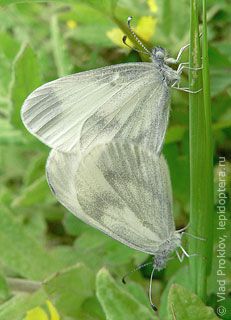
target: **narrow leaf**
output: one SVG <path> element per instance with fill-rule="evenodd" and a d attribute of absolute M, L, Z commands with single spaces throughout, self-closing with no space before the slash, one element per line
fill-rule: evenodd
<path fill-rule="evenodd" d="M 58 21 L 58 16 L 54 14 L 51 18 L 51 22 L 50 27 L 51 33 L 52 45 L 55 61 L 57 68 L 59 78 L 60 77 L 62 77 L 71 73 L 71 64 L 66 48 L 66 44 L 61 34 L 60 33 Z"/>
<path fill-rule="evenodd" d="M 189 119 L 190 147 L 190 233 L 196 236 L 206 239 L 206 241 L 197 240 L 192 238 L 189 239 L 189 250 L 190 254 L 198 254 L 202 257 L 194 257 L 189 259 L 190 267 L 190 273 L 192 289 L 204 302 L 206 298 L 207 282 L 207 273 L 209 269 L 210 259 L 212 255 L 212 232 L 213 228 L 212 224 L 213 218 L 213 180 L 212 173 L 213 169 L 212 160 L 211 125 L 211 116 L 209 102 L 210 97 L 209 92 L 209 87 L 207 75 L 208 71 L 207 52 L 205 55 L 205 62 L 203 56 L 203 80 L 207 82 L 204 84 L 203 91 L 198 93 L 190 94 Z M 191 0 L 191 28 L 190 51 L 190 67 L 197 68 L 202 65 L 199 35 L 198 20 L 196 0 Z M 202 87 L 202 77 L 201 70 L 190 70 L 190 90 L 196 91 Z M 207 41 L 207 31 L 203 36 L 203 43 Z M 207 46 L 203 44 L 203 49 L 207 50 Z M 204 24 L 207 24 L 205 19 Z M 206 19 L 206 15 L 203 17 Z"/>
<path fill-rule="evenodd" d="M 38 87 L 42 84 L 39 72 L 39 67 L 37 58 L 35 54 L 30 46 L 23 46 L 20 51 L 16 58 L 13 68 L 14 78 L 11 89 L 11 99 L 12 103 L 11 118 L 11 122 L 15 128 L 23 130 L 26 135 L 31 137 L 25 128 L 22 122 L 20 115 L 20 110 L 24 101 L 29 94 Z"/>

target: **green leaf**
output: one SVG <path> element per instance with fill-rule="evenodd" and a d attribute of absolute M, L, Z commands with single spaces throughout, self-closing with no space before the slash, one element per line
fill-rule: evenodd
<path fill-rule="evenodd" d="M 105 260 L 108 265 L 118 265 L 125 264 L 130 262 L 134 256 L 135 252 L 134 250 L 116 241 L 112 241 L 114 242 L 108 242 L 108 248 L 106 248 L 107 252 L 107 255 Z"/>
<path fill-rule="evenodd" d="M 192 320 L 218 320 L 219 318 L 215 315 L 214 310 L 210 307 L 205 306 L 205 305 L 198 296 L 192 293 L 183 287 L 178 284 L 173 284 L 170 289 L 168 299 L 168 320 L 174 320 L 171 306 L 173 306 L 174 311 L 177 319 Z"/>
<path fill-rule="evenodd" d="M 1 50 L 4 54 L 9 60 L 13 60 L 18 52 L 19 48 L 19 44 L 13 37 L 9 32 L 9 34 L 7 33 L 1 32 L 0 35 Z"/>
<path fill-rule="evenodd" d="M 45 175 L 36 180 L 30 185 L 22 190 L 22 194 L 19 197 L 15 198 L 15 199 L 12 205 L 16 207 L 19 206 L 30 206 L 34 204 L 45 202 L 53 202 L 54 200 L 53 196 L 50 191 Z"/>
<path fill-rule="evenodd" d="M 84 314 L 86 318 L 88 320 L 93 320 L 91 319 L 98 320 L 105 320 L 105 315 L 101 306 L 97 298 L 95 296 L 85 300 L 82 306 L 82 311 L 83 315 L 81 316 L 81 320 L 84 319 Z"/>
<path fill-rule="evenodd" d="M 90 231 L 91 232 L 86 232 L 84 233 L 77 239 L 76 244 L 77 248 L 81 249 L 94 250 L 99 247 L 103 246 L 108 240 L 110 241 L 106 235 L 98 230 L 92 228 Z"/>
<path fill-rule="evenodd" d="M 2 31 L 1 33 L 0 31 L 0 42 L 1 46 L 0 55 L 0 74 L 5 76 L 0 76 L 0 104 L 4 104 L 4 102 L 3 97 L 8 99 L 9 90 L 9 86 L 11 81 L 11 64 L 17 53 L 19 49 L 19 44 L 11 35 L 7 33 Z M 1 23 L 2 25 L 2 20 L 0 17 Z M 8 103 L 6 100 L 5 103 L 7 102 L 8 105 Z"/>
<path fill-rule="evenodd" d="M 78 237 L 75 243 L 75 247 L 79 250 L 86 256 L 84 259 L 85 263 L 90 266 L 85 259 L 93 260 L 88 258 L 91 253 L 93 256 L 97 254 L 97 259 L 94 259 L 95 267 L 99 261 L 99 268 L 102 264 L 100 259 L 104 259 L 105 263 L 109 265 L 119 265 L 129 263 L 135 256 L 139 256 L 139 253 L 132 249 L 109 237 L 103 233 L 88 226 L 88 229 L 82 229 L 83 233 Z"/>
<path fill-rule="evenodd" d="M 47 298 L 46 293 L 42 290 L 40 290 L 31 295 L 25 294 L 18 294 L 0 306 L 0 320 L 19 320 L 25 313 L 27 311 L 31 309 L 44 303 Z"/>
<path fill-rule="evenodd" d="M 66 3 L 76 3 L 81 2 L 79 3 L 84 3 L 93 7 L 94 8 L 99 10 L 110 15 L 113 14 L 115 8 L 118 0 L 103 0 L 99 1 L 91 0 L 66 0 Z M 26 3 L 44 2 L 44 0 L 30 0 L 24 1 L 26 0 L 2 0 L 1 3 L 1 5 L 7 5 L 12 4 L 21 3 L 28 2 Z M 63 2 L 63 0 L 49 0 L 46 2 Z"/>
<path fill-rule="evenodd" d="M 0 303 L 2 303 L 2 302 L 10 297 L 7 283 L 4 277 L 0 274 Z"/>
<path fill-rule="evenodd" d="M 189 239 L 189 254 L 193 254 L 197 253 L 207 259 L 191 259 L 189 260 L 192 291 L 197 294 L 204 301 L 206 300 L 207 282 L 207 276 L 211 270 L 211 263 L 213 240 L 213 213 L 213 150 L 212 145 L 211 112 L 208 54 L 206 11 L 206 1 L 203 1 L 203 35 L 202 39 L 203 43 L 203 91 L 189 96 L 189 106 L 190 116 L 189 115 L 190 142 L 190 233 L 205 239 L 208 241 L 199 241 L 192 238 Z M 191 0 L 191 27 L 190 50 L 190 67 L 197 68 L 201 66 L 201 51 L 200 46 L 198 18 L 196 0 Z M 201 70 L 190 70 L 189 76 L 190 82 L 190 90 L 194 91 L 202 88 L 202 75 Z"/>
<path fill-rule="evenodd" d="M 149 309 L 141 303 L 132 295 L 126 289 L 123 289 L 117 285 L 110 275 L 106 269 L 102 269 L 97 273 L 96 284 L 96 293 L 108 320 L 134 320 L 134 314 L 136 319 L 149 320 L 158 320 L 151 308 Z"/>
<path fill-rule="evenodd" d="M 59 77 L 62 77 L 71 73 L 72 68 L 70 60 L 67 51 L 65 42 L 62 35 L 60 33 L 58 22 L 58 16 L 54 14 L 51 18 L 50 28 L 51 30 L 51 35 L 52 45 L 57 71 Z"/>
<path fill-rule="evenodd" d="M 46 151 L 44 154 L 40 152 L 35 158 L 31 159 L 29 166 L 26 173 L 26 177 L 24 178 L 25 182 L 25 186 L 29 186 L 30 185 L 42 176 L 44 176 L 45 172 L 45 168 L 48 155 Z"/>
<path fill-rule="evenodd" d="M 159 313 L 162 320 L 169 320 L 168 318 L 167 311 L 167 307 L 166 309 L 168 299 L 169 291 L 173 283 L 176 283 L 181 285 L 188 289 L 190 289 L 189 274 L 188 266 L 183 268 L 181 268 L 169 281 L 163 292 L 161 297 L 161 301 Z"/>
<path fill-rule="evenodd" d="M 27 45 L 22 47 L 15 61 L 13 69 L 14 73 L 14 80 L 12 84 L 11 91 L 12 106 L 11 115 L 11 122 L 15 128 L 23 130 L 24 134 L 29 135 L 22 122 L 20 115 L 20 110 L 24 101 L 29 94 L 38 87 L 42 84 L 39 72 L 39 66 L 37 58 L 34 52 L 31 47 Z"/>
<path fill-rule="evenodd" d="M 31 3 L 40 2 L 44 2 L 44 0 L 2 0 L 1 3 L 1 5 L 6 5 L 20 3 L 26 3 L 24 2 Z M 49 2 L 63 2 L 63 0 L 49 0 L 51 1 L 46 1 Z M 72 2 L 76 0 L 74 0 L 68 0 L 65 2 Z"/>
<path fill-rule="evenodd" d="M 144 291 L 142 287 L 138 284 L 136 282 L 132 281 L 129 278 L 129 282 L 126 283 L 126 287 L 124 287 L 124 284 L 123 285 L 121 280 L 120 285 L 124 290 L 124 288 L 126 289 L 128 293 L 129 293 L 137 299 L 137 301 L 138 301 L 149 309 L 150 307 L 150 305 L 147 293 L 145 292 Z"/>
<path fill-rule="evenodd" d="M 62 269 L 66 268 L 77 263 L 78 262 L 82 262 L 81 256 L 80 258 L 79 256 L 79 252 L 75 250 L 72 246 L 63 245 L 61 246 L 56 246 L 50 250 L 50 254 L 56 259 L 57 259 L 62 262 Z"/>
<path fill-rule="evenodd" d="M 59 312 L 63 314 L 68 316 L 77 317 L 80 311 L 82 303 L 88 298 L 93 295 L 94 285 L 94 276 L 90 269 L 88 269 L 85 265 L 78 263 L 77 265 L 73 266 L 53 275 L 50 279 L 46 280 L 43 284 L 44 289 L 52 302 Z"/>
<path fill-rule="evenodd" d="M 110 16 L 111 15 L 113 15 L 118 0 L 103 0 L 99 1 L 91 0 L 82 0 L 82 3 L 87 3 L 85 4 L 89 5 L 98 10 L 105 13 Z"/>
<path fill-rule="evenodd" d="M 82 42 L 83 43 L 89 45 L 93 45 L 103 47 L 115 47 L 115 44 L 106 36 L 106 32 L 115 27 L 115 24 L 111 23 L 112 24 L 100 24 L 93 23 L 89 24 L 85 24 L 77 26 L 74 30 L 68 32 L 67 37 L 71 39 L 75 39 Z"/>
<path fill-rule="evenodd" d="M 188 130 L 186 126 L 174 125 L 176 126 L 173 126 L 169 127 L 166 134 L 165 141 L 164 143 L 166 144 L 174 142 L 181 141 L 183 137 L 185 132 Z"/>
<path fill-rule="evenodd" d="M 208 52 L 208 58 L 211 64 L 210 68 L 211 86 L 211 92 L 212 96 L 213 96 L 221 92 L 231 85 L 231 77 L 230 75 L 231 63 L 228 58 L 228 57 L 223 54 L 217 49 L 211 46 L 210 45 Z"/>
<path fill-rule="evenodd" d="M 39 242 L 23 229 L 22 225 L 19 223 L 10 210 L 4 207 L 5 206 L 0 206 L 0 250 L 1 262 L 8 267 L 23 277 L 35 280 L 42 280 L 51 274 L 59 269 L 60 264 L 53 258 L 40 246 Z"/>
<path fill-rule="evenodd" d="M 82 232 L 89 231 L 89 233 L 92 229 L 93 228 L 83 222 L 75 216 L 69 212 L 67 212 L 65 216 L 63 221 L 64 227 L 67 233 L 73 236 L 77 236 L 81 235 Z"/>
<path fill-rule="evenodd" d="M 86 5 L 87 4 L 80 3 L 78 4 L 73 5 L 72 10 L 67 12 L 62 13 L 58 16 L 60 21 L 65 21 L 68 27 L 68 21 L 71 20 L 75 21 L 77 24 L 76 28 L 79 24 L 92 24 L 93 22 L 99 24 L 107 24 L 111 22 L 110 18 L 104 15 L 104 13 Z"/>
<path fill-rule="evenodd" d="M 26 140 L 23 135 L 21 131 L 15 129 L 8 121 L 9 120 L 1 119 L 0 117 L 0 145 L 6 145 L 4 146 L 15 145 L 20 145 L 25 144 Z"/>

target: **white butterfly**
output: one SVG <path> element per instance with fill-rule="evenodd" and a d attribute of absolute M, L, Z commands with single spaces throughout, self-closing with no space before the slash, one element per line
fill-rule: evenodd
<path fill-rule="evenodd" d="M 59 201 L 79 218 L 126 245 L 130 247 L 149 254 L 156 254 L 168 238 L 173 243 L 179 245 L 179 236 L 176 232 L 172 212 L 172 200 L 171 187 L 167 163 L 163 156 L 157 156 L 141 146 L 111 142 L 112 143 L 98 145 L 84 157 L 78 158 L 76 154 L 67 154 L 52 150 L 46 166 L 47 178 L 52 190 Z"/>
<path fill-rule="evenodd" d="M 21 110 L 21 116 L 24 124 L 29 131 L 39 139 L 50 147 L 63 152 L 75 153 L 79 150 L 83 151 L 88 150 L 96 144 L 109 142 L 113 139 L 121 139 L 135 143 L 142 143 L 159 155 L 161 151 L 168 123 L 170 103 L 171 87 L 190 92 L 188 89 L 179 88 L 180 73 L 185 66 L 181 63 L 176 71 L 169 67 L 168 63 L 178 63 L 183 51 L 188 45 L 182 48 L 179 53 L 177 59 L 167 58 L 166 50 L 158 46 L 153 48 L 151 52 L 143 46 L 130 26 L 131 16 L 128 21 L 130 30 L 152 60 L 151 64 L 143 62 L 120 64 L 83 72 L 61 78 L 43 85 L 30 94 L 25 101 Z"/>
<path fill-rule="evenodd" d="M 179 246 L 183 253 L 182 258 L 176 250 L 177 257 L 182 261 L 184 256 L 189 256 L 181 245 L 182 230 L 176 231 L 172 211 L 172 195 L 170 178 L 167 164 L 163 156 L 159 156 L 140 145 L 116 142 L 98 145 L 91 150 L 87 155 L 81 157 L 75 154 L 62 153 L 52 149 L 48 159 L 46 169 L 48 182 L 57 199 L 76 216 L 85 222 L 124 244 L 132 248 L 155 256 L 152 269 L 162 270 L 165 266 L 169 255 Z M 150 304 L 156 310 L 151 301 L 151 288 L 150 291 Z"/>

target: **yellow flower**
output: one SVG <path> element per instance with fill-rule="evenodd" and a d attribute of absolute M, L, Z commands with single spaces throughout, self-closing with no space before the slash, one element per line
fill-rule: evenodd
<path fill-rule="evenodd" d="M 144 16 L 139 20 L 136 28 L 133 28 L 136 33 L 141 36 L 141 38 L 148 42 L 154 34 L 156 26 L 157 20 L 157 19 L 150 16 Z M 109 39 L 116 44 L 121 47 L 126 47 L 122 41 L 124 34 L 122 30 L 118 28 L 114 28 L 110 30 L 106 32 L 106 34 Z M 130 45 L 133 46 L 132 42 L 131 42 L 128 38 L 126 42 Z"/>
<path fill-rule="evenodd" d="M 147 3 L 151 12 L 156 13 L 158 10 L 157 4 L 156 4 L 155 0 L 147 0 Z"/>
<path fill-rule="evenodd" d="M 139 21 L 136 29 L 136 33 L 141 35 L 142 39 L 148 42 L 154 34 L 157 22 L 157 18 L 154 18 L 150 16 L 143 16 Z"/>
<path fill-rule="evenodd" d="M 58 313 L 55 308 L 49 300 L 47 300 L 46 303 L 48 307 L 50 314 L 51 315 L 50 320 L 60 320 L 59 314 Z"/>
<path fill-rule="evenodd" d="M 26 317 L 23 318 L 23 320 L 49 320 L 47 313 L 40 307 L 36 307 L 32 309 L 26 313 Z"/>
<path fill-rule="evenodd" d="M 24 320 L 60 320 L 59 314 L 57 312 L 55 308 L 48 299 L 45 306 L 37 307 L 34 308 L 28 311 L 23 319 Z"/>
<path fill-rule="evenodd" d="M 77 22 L 74 20 L 67 20 L 67 22 L 66 23 L 68 28 L 71 29 L 75 29 L 77 25 Z"/>
<path fill-rule="evenodd" d="M 117 28 L 114 28 L 106 32 L 107 37 L 113 42 L 119 46 L 124 47 L 128 48 L 127 47 L 123 42 L 122 39 L 124 35 L 123 31 L 121 29 Z M 128 38 L 126 42 L 130 45 L 132 45 L 132 43 Z"/>

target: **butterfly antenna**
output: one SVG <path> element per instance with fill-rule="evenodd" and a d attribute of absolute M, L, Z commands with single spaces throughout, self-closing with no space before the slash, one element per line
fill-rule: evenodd
<path fill-rule="evenodd" d="M 142 51 L 133 47 L 128 44 L 127 45 L 126 39 L 127 41 L 127 37 L 125 34 L 122 39 L 123 43 L 128 47 L 131 49 L 141 53 L 144 54 L 151 55 L 149 53 Z"/>
<path fill-rule="evenodd" d="M 141 46 L 148 54 L 148 55 L 152 55 L 152 54 L 143 44 L 135 33 L 132 29 L 130 23 L 130 22 L 132 19 L 131 15 L 130 17 L 128 17 L 127 23 L 130 30 L 136 40 Z"/>
<path fill-rule="evenodd" d="M 154 311 L 158 311 L 158 310 L 154 305 L 152 301 L 151 294 L 152 296 L 152 284 L 153 276 L 155 268 L 155 265 L 152 270 L 151 276 L 150 279 L 149 294 L 149 298 L 150 304 L 152 308 Z"/>
<path fill-rule="evenodd" d="M 125 285 L 126 283 L 125 278 L 129 275 L 138 270 L 144 267 L 153 263 L 154 262 L 150 262 L 143 264 L 139 266 L 125 275 L 122 279 L 122 281 Z"/>

